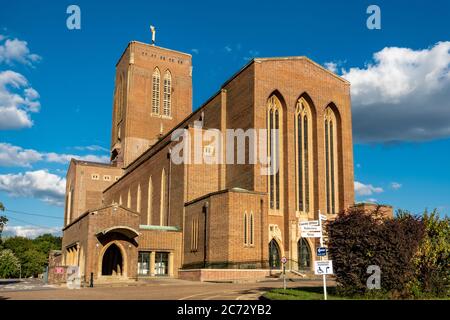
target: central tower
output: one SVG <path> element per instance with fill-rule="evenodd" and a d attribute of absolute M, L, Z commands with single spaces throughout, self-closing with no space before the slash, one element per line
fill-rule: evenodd
<path fill-rule="evenodd" d="M 150 147 L 156 143 L 160 137 L 164 135 L 185 118 L 192 112 L 192 56 L 188 54 L 143 43 L 132 41 L 127 47 L 116 66 L 115 86 L 113 104 L 111 151 L 111 162 L 117 166 L 125 168 Z"/>

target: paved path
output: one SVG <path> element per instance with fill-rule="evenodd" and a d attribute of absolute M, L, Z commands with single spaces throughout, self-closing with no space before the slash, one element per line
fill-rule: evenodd
<path fill-rule="evenodd" d="M 105 286 L 92 288 L 70 289 L 58 287 L 34 287 L 27 290 L 19 287 L 0 289 L 0 299 L 52 300 L 92 300 L 97 299 L 101 300 L 105 299 L 120 300 L 158 300 L 162 299 L 167 300 L 256 300 L 265 292 L 273 288 L 282 288 L 282 281 L 276 280 L 254 283 L 204 283 L 174 279 L 157 279 L 133 285 Z M 322 283 L 316 280 L 298 280 L 286 282 L 288 287 L 311 286 L 320 286 Z"/>
<path fill-rule="evenodd" d="M 50 285 L 45 285 L 41 279 L 0 279 L 0 297 L 2 292 L 15 291 L 22 291 L 47 290 L 56 288 L 56 286 Z"/>

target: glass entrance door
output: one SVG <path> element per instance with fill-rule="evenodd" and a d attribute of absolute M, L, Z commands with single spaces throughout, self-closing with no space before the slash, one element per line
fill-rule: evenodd
<path fill-rule="evenodd" d="M 167 276 L 168 274 L 168 253 L 166 252 L 156 252 L 155 259 L 155 274 L 158 276 Z"/>

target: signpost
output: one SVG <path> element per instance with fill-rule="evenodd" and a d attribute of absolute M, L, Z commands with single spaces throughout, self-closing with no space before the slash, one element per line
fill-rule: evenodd
<path fill-rule="evenodd" d="M 318 214 L 319 218 L 318 220 L 306 221 L 299 222 L 299 226 L 302 238 L 320 238 L 320 246 L 317 250 L 317 256 L 320 257 L 320 260 L 314 262 L 315 266 L 315 274 L 323 276 L 324 299 L 327 300 L 327 296 L 326 277 L 327 274 L 333 274 L 332 260 L 323 260 L 323 258 L 327 253 L 327 249 L 324 245 L 324 240 L 322 222 L 327 220 L 326 215 L 322 215 L 319 210 Z"/>
<path fill-rule="evenodd" d="M 283 289 L 286 290 L 286 282 L 285 267 L 287 260 L 287 259 L 284 255 L 281 260 L 281 261 L 283 265 Z"/>
<path fill-rule="evenodd" d="M 324 300 L 327 300 L 327 296 L 326 277 L 326 273 L 324 273 L 323 276 L 323 282 L 324 296 Z M 321 231 L 322 231 L 322 220 L 326 221 L 327 219 L 327 217 L 321 214 L 319 209 L 318 216 L 319 214 L 319 223 Z M 320 242 L 320 246 L 323 247 L 324 247 L 323 239 L 323 235 L 321 233 Z M 316 263 L 319 262 L 324 262 L 322 261 L 316 261 Z M 332 269 L 331 267 L 331 271 L 332 273 Z M 321 258 L 322 260 L 322 257 Z"/>

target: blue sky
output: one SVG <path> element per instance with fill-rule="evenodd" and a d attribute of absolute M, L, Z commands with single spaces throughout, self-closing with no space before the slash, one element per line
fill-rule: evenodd
<path fill-rule="evenodd" d="M 354 115 L 354 137 L 355 179 L 357 183 L 357 201 L 372 200 L 417 212 L 427 208 L 439 208 L 442 214 L 450 213 L 450 107 L 449 42 L 450 38 L 449 1 L 443 1 L 257 1 L 169 1 L 75 1 L 16 1 L 3 2 L 0 14 L 0 116 L 0 173 L 0 199 L 9 210 L 60 217 L 56 219 L 9 212 L 9 232 L 33 235 L 45 227 L 54 232 L 62 226 L 62 189 L 68 159 L 73 155 L 102 160 L 108 156 L 110 136 L 114 65 L 130 40 L 150 42 L 149 24 L 157 26 L 157 45 L 191 53 L 193 57 L 194 108 L 198 106 L 215 92 L 224 81 L 253 57 L 305 55 L 331 69 L 351 81 Z M 66 26 L 66 9 L 71 3 L 81 7 L 81 30 L 68 30 Z M 368 30 L 366 9 L 371 4 L 378 4 L 381 10 L 381 30 Z M 2 108 L 7 111 L 18 119 L 7 120 Z"/>

